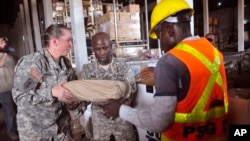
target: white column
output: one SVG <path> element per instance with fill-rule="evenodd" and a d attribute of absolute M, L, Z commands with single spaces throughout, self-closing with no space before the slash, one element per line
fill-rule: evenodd
<path fill-rule="evenodd" d="M 28 2 L 28 0 L 24 0 L 24 5 L 25 19 L 25 23 L 27 31 L 26 30 L 27 34 L 26 39 L 28 42 L 29 49 L 30 53 L 34 52 L 33 40 L 32 35 L 31 27 L 30 16 Z"/>
<path fill-rule="evenodd" d="M 238 0 L 238 51 L 244 51 L 244 0 Z"/>
<path fill-rule="evenodd" d="M 41 36 L 39 23 L 38 16 L 37 7 L 37 3 L 36 1 L 38 0 L 31 0 L 31 9 L 33 25 L 34 35 L 35 43 L 37 51 L 42 50 Z"/>
<path fill-rule="evenodd" d="M 24 34 L 22 28 L 23 28 L 22 23 L 21 13 L 19 11 L 18 16 L 18 30 L 19 28 L 18 34 L 20 34 L 19 42 L 18 46 L 19 44 L 19 51 L 18 55 L 22 56 L 25 55 L 25 48 L 24 39 L 23 41 Z"/>
<path fill-rule="evenodd" d="M 22 28 L 21 27 L 23 35 L 24 49 L 23 47 L 24 51 L 24 54 L 29 54 L 30 53 L 29 48 L 29 46 L 27 36 L 27 32 L 25 20 L 24 11 L 23 4 L 19 4 L 20 14 L 21 18 Z"/>
<path fill-rule="evenodd" d="M 82 67 L 82 65 L 88 63 L 87 47 L 86 42 L 85 30 L 84 19 L 82 3 L 82 0 L 69 0 L 70 10 L 71 23 L 73 35 L 74 51 L 75 56 L 76 68 L 77 73 L 79 73 Z"/>
<path fill-rule="evenodd" d="M 150 49 L 149 44 L 149 29 L 150 31 L 148 21 L 149 14 L 148 16 L 148 10 L 147 0 L 144 0 L 145 11 L 147 11 L 147 12 L 143 12 L 145 13 L 145 17 L 146 27 L 144 27 L 146 31 L 146 35 L 147 45 L 147 49 Z"/>
<path fill-rule="evenodd" d="M 203 28 L 204 32 L 204 35 L 208 33 L 209 33 L 209 9 L 208 0 L 203 0 L 203 16 L 204 30 Z"/>
<path fill-rule="evenodd" d="M 14 52 L 16 56 L 18 56 L 19 59 L 19 55 L 18 52 L 19 54 L 20 45 L 17 43 L 19 43 L 18 39 L 20 38 L 18 38 L 20 35 L 20 33 L 18 31 L 18 16 L 15 21 L 15 23 L 13 27 L 13 31 L 14 29 L 13 33 L 17 33 L 19 33 L 16 37 L 14 34 L 12 34 L 13 43 L 14 41 L 15 52 Z M 15 41 L 14 39 L 15 37 Z"/>
<path fill-rule="evenodd" d="M 44 13 L 45 27 L 46 28 L 51 24 L 53 23 L 53 17 L 52 13 L 53 15 L 52 10 L 52 0 L 43 0 Z"/>

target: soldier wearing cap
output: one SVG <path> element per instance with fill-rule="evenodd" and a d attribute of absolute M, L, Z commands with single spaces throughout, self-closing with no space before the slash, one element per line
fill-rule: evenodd
<path fill-rule="evenodd" d="M 0 40 L 0 86 L 0 103 L 2 106 L 4 114 L 4 117 L 7 129 L 7 132 L 9 136 L 12 140 L 14 140 L 18 139 L 18 136 L 16 124 L 16 111 L 11 92 L 12 87 L 13 89 L 14 77 L 14 69 L 16 62 L 15 58 L 7 53 L 5 49 L 8 41 L 7 37 L 1 37 Z"/>
<path fill-rule="evenodd" d="M 54 141 L 72 141 L 71 133 L 69 124 L 70 116 L 66 108 L 67 105 L 63 102 L 74 98 L 73 94 L 61 85 L 65 82 L 75 79 L 74 71 L 68 59 L 65 57 L 72 47 L 72 34 L 70 29 L 64 25 L 58 24 L 52 24 L 46 29 L 43 37 L 44 49 L 40 51 L 24 56 L 19 60 L 15 68 L 14 87 L 12 91 L 14 100 L 17 105 L 18 112 L 17 113 L 17 121 L 19 136 L 20 140 L 25 141 L 39 140 Z"/>
<path fill-rule="evenodd" d="M 114 117 L 119 116 L 123 119 L 128 121 L 139 127 L 146 129 L 150 131 L 161 132 L 161 141 L 199 141 L 216 140 L 227 141 L 226 130 L 227 126 L 228 104 L 227 85 L 223 57 L 221 53 L 204 37 L 192 36 L 190 25 L 191 17 L 194 11 L 185 0 L 161 0 L 153 9 L 151 17 L 151 23 L 150 38 L 159 39 L 161 48 L 166 54 L 161 57 L 158 62 L 155 71 L 155 87 L 156 91 L 154 95 L 154 100 L 152 105 L 143 109 L 135 109 L 126 105 L 122 105 L 116 100 L 111 100 L 104 108 L 106 112 L 106 116 L 110 116 Z"/>

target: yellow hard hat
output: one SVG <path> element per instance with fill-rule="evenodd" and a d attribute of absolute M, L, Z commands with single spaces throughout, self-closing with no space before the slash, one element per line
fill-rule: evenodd
<path fill-rule="evenodd" d="M 151 26 L 150 33 L 149 33 L 151 38 L 156 39 L 157 37 L 155 31 L 154 33 L 154 28 L 163 20 L 174 14 L 183 10 L 188 10 L 188 9 L 192 10 L 193 13 L 194 11 L 188 4 L 185 0 L 161 0 L 154 8 L 151 15 Z"/>

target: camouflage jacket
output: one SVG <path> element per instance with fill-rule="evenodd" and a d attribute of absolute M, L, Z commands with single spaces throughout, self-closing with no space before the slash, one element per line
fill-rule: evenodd
<path fill-rule="evenodd" d="M 18 130 L 22 133 L 33 134 L 39 134 L 44 137 L 48 137 L 55 136 L 61 131 L 66 134 L 69 132 L 68 124 L 69 116 L 63 103 L 52 97 L 51 91 L 54 86 L 63 81 L 68 81 L 74 79 L 74 72 L 69 62 L 65 57 L 61 57 L 59 63 L 55 62 L 49 52 L 45 48 L 43 51 L 34 53 L 23 57 L 19 60 L 15 68 L 14 80 L 14 88 L 12 89 L 12 93 L 14 101 L 17 105 L 18 110 L 17 115 Z"/>
<path fill-rule="evenodd" d="M 137 88 L 136 87 L 135 77 L 134 73 L 125 62 L 121 61 L 116 58 L 112 58 L 112 63 L 108 66 L 107 70 L 105 69 L 100 65 L 96 62 L 95 62 L 88 64 L 83 65 L 82 71 L 80 74 L 80 78 L 88 80 L 113 80 L 126 81 L 130 84 L 132 89 L 132 93 L 130 97 L 126 100 L 125 100 L 123 104 L 130 105 L 132 99 Z M 103 109 L 100 107 L 93 104 L 92 107 L 92 118 L 93 130 L 94 140 L 109 140 L 110 135 L 113 134 L 116 138 L 116 140 L 121 140 L 121 141 L 127 138 L 127 140 L 135 140 L 131 138 L 134 137 L 132 125 L 129 123 L 119 118 L 117 118 L 113 120 L 106 118 L 103 114 Z M 118 138 L 116 135 L 120 135 L 119 136 Z"/>

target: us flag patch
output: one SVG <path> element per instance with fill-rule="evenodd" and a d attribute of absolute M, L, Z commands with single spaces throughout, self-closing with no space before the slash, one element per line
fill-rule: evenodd
<path fill-rule="evenodd" d="M 40 71 L 34 68 L 32 68 L 29 74 L 31 74 L 29 75 L 33 77 L 32 78 L 39 82 L 42 78 L 43 76 L 40 72 Z"/>

